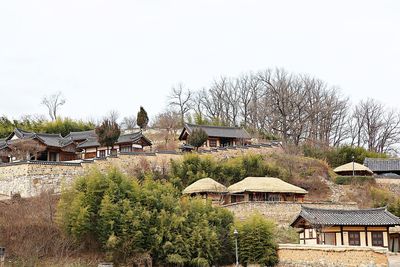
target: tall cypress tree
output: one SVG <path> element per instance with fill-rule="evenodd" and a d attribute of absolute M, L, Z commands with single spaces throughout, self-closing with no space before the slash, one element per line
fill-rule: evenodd
<path fill-rule="evenodd" d="M 145 129 L 147 127 L 149 120 L 147 113 L 143 107 L 141 106 L 139 111 L 137 115 L 137 124 L 140 128 L 141 129 Z"/>

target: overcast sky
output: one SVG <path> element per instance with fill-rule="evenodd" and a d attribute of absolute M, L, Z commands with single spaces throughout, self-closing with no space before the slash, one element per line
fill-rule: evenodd
<path fill-rule="evenodd" d="M 194 90 L 209 85 L 213 79 L 222 75 L 235 76 L 247 71 L 256 71 L 272 67 L 281 67 L 293 72 L 310 74 L 342 89 L 342 93 L 356 102 L 361 98 L 373 97 L 394 108 L 400 101 L 400 1 L 320 1 L 212 0 L 190 1 L 146 0 L 108 1 L 94 0 L 58 1 L 54 0 L 14 1 L 2 0 L 0 6 L 0 114 L 15 118 L 25 114 L 47 114 L 45 107 L 40 105 L 42 96 L 61 90 L 67 101 L 60 111 L 60 115 L 75 118 L 100 118 L 110 110 L 119 110 L 121 117 L 136 113 L 142 104 L 152 117 L 166 107 L 166 98 L 172 85 L 181 82 Z"/>

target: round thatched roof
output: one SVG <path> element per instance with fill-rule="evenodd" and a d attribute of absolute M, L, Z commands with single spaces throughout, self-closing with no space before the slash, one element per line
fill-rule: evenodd
<path fill-rule="evenodd" d="M 302 188 L 296 186 L 283 181 L 277 178 L 269 177 L 247 177 L 241 181 L 232 185 L 228 187 L 228 192 L 231 193 L 254 192 L 263 192 L 290 193 L 307 194 L 308 192 Z"/>
<path fill-rule="evenodd" d="M 334 169 L 335 174 L 336 173 L 347 172 L 352 172 L 353 170 L 353 162 L 352 162 L 345 164 L 338 167 Z M 366 172 L 370 174 L 373 174 L 373 172 L 367 167 L 358 163 L 354 162 L 354 171 L 357 172 Z"/>
<path fill-rule="evenodd" d="M 183 190 L 183 194 L 201 193 L 204 192 L 213 193 L 211 192 L 218 193 L 226 193 L 227 191 L 226 187 L 223 185 L 210 178 L 203 178 L 193 183 L 187 187 Z"/>

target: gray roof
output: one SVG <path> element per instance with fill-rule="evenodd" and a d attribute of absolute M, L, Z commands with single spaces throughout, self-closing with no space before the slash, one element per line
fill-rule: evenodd
<path fill-rule="evenodd" d="M 306 207 L 302 206 L 301 212 L 296 219 L 292 224 L 295 228 L 297 224 L 302 218 L 308 222 L 312 225 L 331 226 L 335 225 L 360 226 L 381 226 L 400 225 L 400 219 L 386 210 L 386 208 L 364 209 L 349 210 L 329 209 L 322 209 Z"/>
<path fill-rule="evenodd" d="M 387 159 L 381 158 L 365 158 L 364 163 L 364 165 L 374 172 L 385 172 L 400 171 L 400 159 L 394 158 Z"/>
<path fill-rule="evenodd" d="M 143 135 L 142 132 L 137 132 L 135 133 L 128 134 L 122 135 L 121 134 L 116 143 L 116 144 L 127 143 L 135 143 L 139 142 L 142 138 L 150 145 L 152 144 L 150 140 Z M 80 148 L 97 147 L 101 146 L 97 139 L 97 136 L 95 136 L 87 139 L 81 143 L 76 147 Z"/>
<path fill-rule="evenodd" d="M 69 138 L 73 140 L 74 141 L 85 140 L 91 138 L 96 137 L 96 135 L 95 130 L 88 130 L 88 131 L 70 132 L 67 136 L 66 134 L 65 138 Z"/>
<path fill-rule="evenodd" d="M 61 134 L 56 134 L 38 133 L 30 132 L 16 128 L 12 134 L 6 139 L 6 143 L 11 143 L 15 141 L 11 140 L 10 140 L 13 136 L 14 135 L 21 139 L 36 139 L 40 141 L 44 144 L 48 146 L 62 148 L 74 142 L 71 139 L 62 137 Z"/>
<path fill-rule="evenodd" d="M 136 143 L 142 139 L 142 138 L 151 145 L 152 144 L 150 140 L 144 136 L 142 132 L 140 131 L 135 133 L 120 135 L 120 137 L 118 139 L 117 144 L 124 143 L 128 143 L 133 142 L 131 143 Z"/>
<path fill-rule="evenodd" d="M 186 130 L 189 134 L 195 129 L 201 128 L 202 129 L 206 132 L 209 137 L 220 137 L 235 138 L 246 139 L 250 139 L 251 137 L 248 132 L 244 129 L 239 127 L 231 127 L 219 126 L 201 125 L 197 125 L 193 124 L 185 123 L 184 129 L 180 137 L 181 138 L 184 131 Z"/>
<path fill-rule="evenodd" d="M 95 147 L 99 147 L 100 145 L 100 144 L 97 140 L 97 138 L 90 138 L 82 142 L 77 145 L 77 148 L 82 148 Z"/>
<path fill-rule="evenodd" d="M 8 146 L 7 145 L 6 139 L 0 139 L 0 149 L 2 149 Z"/>

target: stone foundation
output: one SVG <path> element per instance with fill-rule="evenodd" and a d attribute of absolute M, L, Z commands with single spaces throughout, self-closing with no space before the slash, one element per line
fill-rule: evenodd
<path fill-rule="evenodd" d="M 378 267 L 388 267 L 387 249 L 383 248 L 373 247 L 336 246 L 318 245 L 304 245 L 284 244 L 280 244 L 278 251 L 279 261 L 280 259 L 279 267 L 298 267 L 302 266 L 315 267 L 340 267 L 338 266 L 355 267 L 363 266 L 367 267 L 371 266 Z"/>
<path fill-rule="evenodd" d="M 37 161 L 6 164 L 0 165 L 0 198 L 18 193 L 23 197 L 31 197 L 39 194 L 43 191 L 48 190 L 60 191 L 62 184 L 68 185 L 73 181 L 75 177 L 82 175 L 88 170 L 92 168 L 96 168 L 101 171 L 105 171 L 111 167 L 116 167 L 126 174 L 131 174 L 138 170 L 149 169 L 158 171 L 161 173 L 168 171 L 171 160 L 177 160 L 182 159 L 183 154 L 175 152 L 160 151 L 153 153 L 144 152 L 132 153 L 122 153 L 117 156 L 103 159 L 85 160 L 81 162 L 45 162 Z M 227 148 L 201 154 L 207 155 L 218 158 L 231 158 L 236 157 L 245 153 L 263 154 L 276 153 L 283 150 L 278 146 L 274 146 L 257 146 L 245 148 L 227 149 Z"/>
<path fill-rule="evenodd" d="M 344 203 L 324 202 L 239 202 L 225 205 L 223 206 L 234 213 L 235 217 L 241 220 L 245 219 L 257 212 L 274 221 L 283 226 L 287 226 L 294 221 L 294 219 L 299 215 L 301 209 L 301 205 L 318 208 L 331 209 L 358 209 L 357 203 L 353 202 Z"/>

